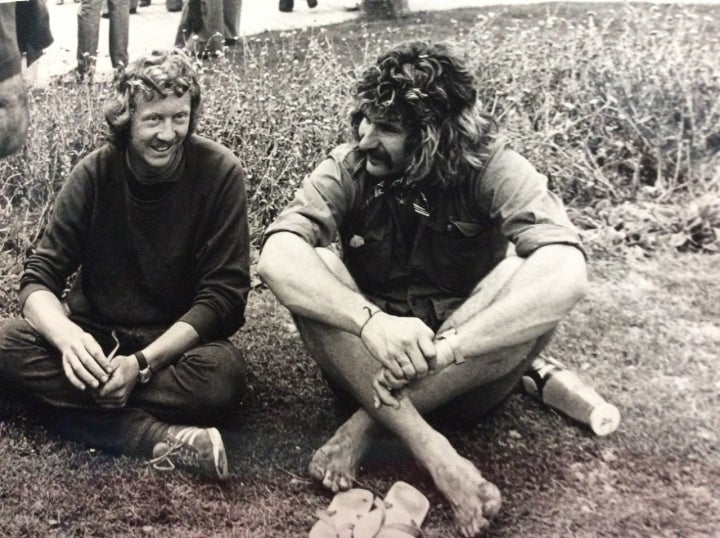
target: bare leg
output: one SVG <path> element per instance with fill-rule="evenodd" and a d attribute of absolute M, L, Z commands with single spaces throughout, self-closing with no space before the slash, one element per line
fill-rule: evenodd
<path fill-rule="evenodd" d="M 298 323 L 309 351 L 327 373 L 354 396 L 362 406 L 313 457 L 309 469 L 312 476 L 334 491 L 350 487 L 361 459 L 381 426 L 399 437 L 418 461 L 429 472 L 438 488 L 452 505 L 461 533 L 466 536 L 473 536 L 483 528 L 500 507 L 500 494 L 496 487 L 485 480 L 475 466 L 456 452 L 447 439 L 429 425 L 421 415 L 472 389 L 490 383 L 520 365 L 532 349 L 534 341 L 449 367 L 412 385 L 396 410 L 389 407 L 374 408 L 371 381 L 380 367 L 357 336 L 302 317 Z M 478 287 L 472 296 L 448 321 L 448 325 L 457 325 L 492 302 L 501 293 L 505 284 L 522 263 L 520 259 L 510 258 L 500 264 Z M 318 250 L 324 261 L 343 282 L 355 287 L 351 277 L 340 260 L 328 251 Z"/>

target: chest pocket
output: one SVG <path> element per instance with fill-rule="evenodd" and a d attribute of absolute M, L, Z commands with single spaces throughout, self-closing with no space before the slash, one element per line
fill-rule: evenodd
<path fill-rule="evenodd" d="M 494 263 L 491 227 L 481 222 L 471 222 L 450 218 L 446 221 L 441 223 L 432 230 L 430 238 L 432 277 L 440 289 L 455 296 L 466 296 L 474 287 L 490 270 Z"/>
<path fill-rule="evenodd" d="M 392 233 L 386 226 L 365 231 L 359 230 L 350 236 L 343 245 L 344 260 L 350 272 L 360 288 L 364 290 L 371 290 L 382 291 L 387 287 L 392 273 Z"/>

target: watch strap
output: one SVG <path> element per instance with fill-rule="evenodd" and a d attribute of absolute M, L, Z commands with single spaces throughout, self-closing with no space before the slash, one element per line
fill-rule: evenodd
<path fill-rule="evenodd" d="M 453 355 L 453 360 L 455 364 L 461 364 L 465 362 L 465 358 L 461 350 L 458 336 L 455 328 L 451 328 L 438 335 L 438 339 L 444 340 L 448 343 Z"/>
<path fill-rule="evenodd" d="M 141 371 L 145 370 L 149 368 L 149 365 L 145 356 L 143 352 L 142 351 L 138 351 L 134 353 L 134 354 L 139 366 L 139 370 Z"/>
<path fill-rule="evenodd" d="M 145 356 L 142 351 L 137 351 L 134 355 L 138 363 L 139 370 L 138 371 L 138 379 L 140 383 L 147 383 L 150 379 L 153 373 Z"/>

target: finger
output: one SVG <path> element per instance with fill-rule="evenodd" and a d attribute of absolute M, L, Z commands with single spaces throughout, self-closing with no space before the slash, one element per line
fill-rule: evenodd
<path fill-rule="evenodd" d="M 403 387 L 408 384 L 408 380 L 401 378 L 397 378 L 387 369 L 382 369 L 382 376 L 379 380 L 383 385 L 390 390 L 394 390 L 399 389 Z"/>
<path fill-rule="evenodd" d="M 63 369 L 66 377 L 71 384 L 80 390 L 85 390 L 86 386 L 75 374 L 66 357 L 63 355 L 62 363 Z"/>
<path fill-rule="evenodd" d="M 118 406 L 122 406 L 126 403 L 129 395 L 121 391 L 117 391 L 104 395 L 100 395 L 98 391 L 95 391 L 94 395 L 96 403 L 103 404 L 110 404 Z"/>
<path fill-rule="evenodd" d="M 387 369 L 397 378 L 404 378 L 405 374 L 402 367 L 401 360 L 404 364 L 408 360 L 404 354 L 403 354 L 391 360 L 390 360 L 385 364 L 382 365 Z"/>
<path fill-rule="evenodd" d="M 419 350 L 422 354 L 430 370 L 436 364 L 437 352 L 435 342 L 431 338 L 423 337 L 419 338 L 417 342 Z"/>
<path fill-rule="evenodd" d="M 383 405 L 387 405 L 397 409 L 400 405 L 399 401 L 393 397 L 392 393 L 385 387 L 376 379 L 373 388 L 375 395 L 378 398 L 375 402 L 376 408 L 380 408 Z"/>
<path fill-rule="evenodd" d="M 403 375 L 399 377 L 409 380 L 412 380 L 418 377 L 419 375 L 415 362 L 421 363 L 424 364 L 424 360 L 420 354 L 412 351 L 410 351 L 398 358 L 398 365 L 400 366 Z M 417 368 L 421 368 L 421 364 L 417 364 Z M 425 364 L 425 370 L 427 370 L 427 366 Z"/>
<path fill-rule="evenodd" d="M 424 355 L 418 346 L 416 345 L 408 351 L 407 355 L 411 362 L 414 372 L 414 376 L 412 377 L 422 378 L 426 376 L 428 372 L 429 368 L 426 360 Z"/>
<path fill-rule="evenodd" d="M 95 378 L 99 383 L 105 383 L 108 378 L 106 371 L 96 360 L 94 356 L 89 353 L 87 349 L 82 347 L 78 349 L 75 349 L 74 351 L 83 369 Z M 77 369 L 74 370 L 79 374 Z"/>
<path fill-rule="evenodd" d="M 66 361 L 69 367 L 72 371 L 75 377 L 85 385 L 94 388 L 101 386 L 99 380 L 90 372 L 85 367 L 81 360 L 76 355 L 70 352 L 63 355 L 63 360 Z"/>
<path fill-rule="evenodd" d="M 95 362 L 104 372 L 109 373 L 111 372 L 111 362 L 108 360 L 99 344 L 92 335 L 88 333 L 84 333 L 82 340 L 85 349 Z"/>
<path fill-rule="evenodd" d="M 98 391 L 98 395 L 102 398 L 111 398 L 122 386 L 121 380 L 119 376 L 111 376 L 109 380 L 105 384 L 101 385 Z"/>

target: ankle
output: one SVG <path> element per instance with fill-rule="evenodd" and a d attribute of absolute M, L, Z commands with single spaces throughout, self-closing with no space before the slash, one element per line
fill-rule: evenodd
<path fill-rule="evenodd" d="M 165 440 L 169 431 L 171 426 L 165 422 L 156 421 L 148 427 L 141 437 L 139 445 L 141 453 L 143 457 L 152 457 L 153 451 L 156 444 Z"/>

